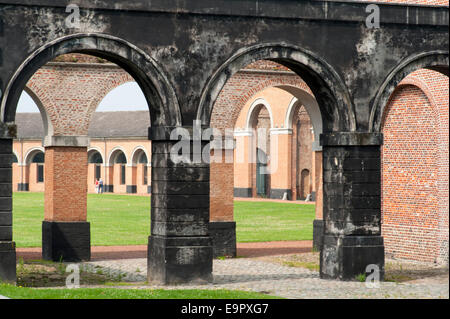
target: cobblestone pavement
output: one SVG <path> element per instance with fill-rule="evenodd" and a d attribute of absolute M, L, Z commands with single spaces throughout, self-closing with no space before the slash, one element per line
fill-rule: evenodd
<path fill-rule="evenodd" d="M 286 298 L 300 299 L 347 298 L 449 298 L 449 287 L 448 276 L 434 281 L 420 281 L 403 283 L 387 282 L 381 282 L 379 288 L 367 288 L 364 282 L 344 282 L 332 280 L 321 280 L 317 271 L 312 271 L 305 268 L 284 266 L 276 263 L 246 258 L 236 258 L 238 259 L 214 260 L 214 267 L 213 271 L 214 279 L 212 284 L 196 285 L 161 286 L 145 285 L 147 263 L 146 259 L 132 259 L 99 261 L 83 263 L 84 268 L 90 271 L 101 271 L 117 277 L 121 276 L 123 281 L 134 282 L 137 289 L 159 288 L 172 289 L 227 289 L 259 292 Z"/>

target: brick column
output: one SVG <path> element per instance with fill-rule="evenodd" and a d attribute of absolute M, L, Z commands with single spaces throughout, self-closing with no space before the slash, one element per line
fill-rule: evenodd
<path fill-rule="evenodd" d="M 372 263 L 379 267 L 381 279 L 384 274 L 384 246 L 381 234 L 381 167 L 380 147 L 382 140 L 381 134 L 361 133 L 334 133 L 332 134 L 322 135 L 323 155 L 323 191 L 324 235 L 321 256 L 320 272 L 321 278 L 337 278 L 343 280 L 351 280 L 360 274 L 366 273 L 366 267 Z"/>
<path fill-rule="evenodd" d="M 220 152 L 222 160 L 221 162 L 211 162 L 210 169 L 210 218 L 209 229 L 213 242 L 213 251 L 214 257 L 227 256 L 236 257 L 236 223 L 234 220 L 234 168 L 233 157 L 234 153 L 233 148 L 229 149 L 221 149 L 215 148 L 211 153 L 211 157 Z"/>
<path fill-rule="evenodd" d="M 42 252 L 44 260 L 63 261 L 77 261 L 90 259 L 90 224 L 86 221 L 87 215 L 87 149 L 88 139 L 84 137 L 67 137 L 59 136 L 44 139 L 45 151 L 45 211 L 42 229 Z"/>
<path fill-rule="evenodd" d="M 193 163 L 193 143 L 189 141 L 191 154 L 186 157 L 179 164 L 172 161 L 170 154 L 172 147 L 179 141 L 169 141 L 171 128 L 159 127 L 152 127 L 150 134 L 152 141 L 152 176 L 151 215 L 151 234 L 148 247 L 148 281 L 153 283 L 170 284 L 193 282 L 208 282 L 212 280 L 212 258 L 213 254 L 212 243 L 209 233 L 210 178 L 209 163 Z M 202 142 L 202 146 L 207 144 Z"/>
<path fill-rule="evenodd" d="M 16 279 L 16 257 L 15 242 L 12 241 L 12 177 L 12 139 L 4 138 L 0 138 L 0 281 L 15 283 Z M 0 124 L 0 129 L 2 128 Z"/>

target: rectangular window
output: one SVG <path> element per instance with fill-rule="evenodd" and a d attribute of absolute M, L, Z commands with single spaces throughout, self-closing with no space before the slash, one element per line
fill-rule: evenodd
<path fill-rule="evenodd" d="M 95 178 L 96 180 L 101 178 L 101 165 L 96 165 L 95 168 Z"/>
<path fill-rule="evenodd" d="M 123 165 L 121 167 L 121 185 L 125 185 L 126 183 L 126 167 L 127 166 Z"/>
<path fill-rule="evenodd" d="M 148 169 L 147 164 L 143 164 L 143 185 L 147 185 L 148 183 Z"/>
<path fill-rule="evenodd" d="M 37 168 L 37 183 L 43 183 L 44 181 L 44 165 L 39 165 L 38 163 Z"/>

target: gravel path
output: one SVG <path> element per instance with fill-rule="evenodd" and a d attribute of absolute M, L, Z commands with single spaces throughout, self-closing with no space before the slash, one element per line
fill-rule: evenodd
<path fill-rule="evenodd" d="M 156 286 L 145 285 L 147 259 L 140 258 L 138 259 L 130 259 L 98 261 L 83 263 L 84 267 L 92 271 L 100 271 L 115 276 L 122 276 L 122 281 L 135 282 L 136 288 L 146 289 L 150 288 L 181 289 L 231 289 L 260 292 L 287 298 L 299 299 L 346 298 L 449 298 L 449 288 L 448 275 L 434 280 L 405 282 L 407 283 L 381 282 L 379 288 L 367 288 L 364 282 L 346 282 L 320 279 L 318 272 L 299 267 L 289 267 L 277 263 L 247 258 L 242 258 L 222 260 L 214 260 L 214 280 L 212 284 L 202 285 Z"/>

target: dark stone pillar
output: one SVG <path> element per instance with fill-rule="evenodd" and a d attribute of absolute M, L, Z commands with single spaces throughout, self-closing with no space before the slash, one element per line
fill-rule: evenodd
<path fill-rule="evenodd" d="M 313 222 L 313 248 L 318 251 L 321 249 L 323 242 L 324 222 L 323 220 L 315 219 Z"/>
<path fill-rule="evenodd" d="M 321 278 L 335 278 L 343 280 L 353 280 L 357 275 L 366 273 L 366 267 L 371 264 L 378 265 L 381 280 L 384 274 L 384 246 L 381 234 L 381 167 L 380 147 L 382 140 L 381 134 L 359 133 L 334 133 L 322 136 L 323 154 L 323 194 L 324 232 L 320 269 Z"/>
<path fill-rule="evenodd" d="M 208 163 L 194 161 L 192 153 L 179 162 L 174 162 L 171 158 L 170 152 L 172 148 L 178 141 L 168 141 L 169 129 L 160 134 L 157 128 L 152 128 L 150 135 L 152 142 L 152 159 L 151 234 L 148 247 L 148 281 L 152 283 L 167 284 L 174 284 L 192 282 L 210 282 L 212 278 L 212 264 L 213 254 L 212 243 L 209 233 L 209 209 L 210 175 Z M 193 142 L 186 141 L 190 146 L 191 153 L 193 148 Z M 202 142 L 201 149 L 205 146 L 206 142 Z M 194 148 L 194 152 L 199 150 Z"/>
<path fill-rule="evenodd" d="M 16 255 L 15 244 L 12 240 L 12 139 L 4 139 L 0 138 L 0 281 L 15 283 L 16 279 Z"/>

